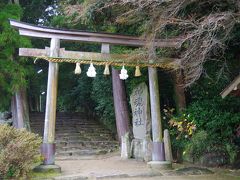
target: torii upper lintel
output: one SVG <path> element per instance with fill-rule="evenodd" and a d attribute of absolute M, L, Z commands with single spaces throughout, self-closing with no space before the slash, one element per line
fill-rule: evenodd
<path fill-rule="evenodd" d="M 106 33 L 90 32 L 85 31 L 69 30 L 53 28 L 42 26 L 37 26 L 22 22 L 11 19 L 10 18 L 10 22 L 11 26 L 19 30 L 20 35 L 39 38 L 54 38 L 62 40 L 88 42 L 101 43 L 131 46 L 140 47 L 145 46 L 147 42 L 147 40 L 139 37 L 130 36 L 110 33 Z M 174 48 L 179 47 L 183 39 L 179 38 L 175 38 L 173 39 L 156 39 L 155 42 L 155 46 L 158 47 L 169 47 Z"/>

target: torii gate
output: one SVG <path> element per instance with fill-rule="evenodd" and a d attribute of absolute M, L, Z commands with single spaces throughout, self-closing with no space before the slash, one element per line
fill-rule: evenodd
<path fill-rule="evenodd" d="M 42 153 L 45 159 L 43 164 L 48 165 L 56 164 L 55 163 L 54 155 L 55 157 L 55 133 L 56 111 L 57 88 L 58 80 L 58 62 L 67 62 L 76 63 L 78 62 L 91 64 L 89 62 L 102 65 L 108 63 L 111 65 L 117 65 L 121 66 L 123 61 L 127 66 L 135 66 L 139 65 L 148 67 L 149 73 L 150 99 L 152 123 L 153 149 L 152 155 L 153 161 L 162 161 L 161 150 L 161 140 L 162 142 L 161 126 L 160 107 L 157 77 L 157 67 L 166 67 L 177 66 L 178 59 L 165 58 L 152 62 L 142 57 L 138 61 L 134 60 L 131 60 L 131 56 L 126 54 L 110 54 L 110 45 L 120 45 L 140 47 L 145 46 L 148 40 L 137 37 L 107 33 L 98 33 L 82 31 L 77 31 L 60 29 L 56 29 L 40 26 L 36 26 L 14 20 L 10 20 L 10 23 L 14 28 L 18 29 L 20 35 L 38 38 L 44 38 L 51 39 L 50 48 L 41 49 L 25 48 L 19 48 L 19 56 L 36 57 L 41 57 L 49 61 L 47 92 L 46 103 L 45 120 Z M 69 41 L 76 41 L 100 43 L 102 44 L 102 53 L 81 52 L 75 51 L 67 51 L 63 48 L 60 48 L 60 40 Z M 177 47 L 181 41 L 181 39 L 155 39 L 155 47 Z"/>

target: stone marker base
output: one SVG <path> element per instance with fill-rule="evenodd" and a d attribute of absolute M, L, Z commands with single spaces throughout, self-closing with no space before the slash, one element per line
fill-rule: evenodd
<path fill-rule="evenodd" d="M 40 165 L 36 167 L 32 170 L 35 172 L 41 172 L 45 173 L 50 172 L 57 173 L 61 173 L 61 167 L 60 167 L 57 165 Z"/>
<path fill-rule="evenodd" d="M 169 161 L 151 161 L 147 163 L 147 166 L 153 169 L 160 170 L 168 170 L 172 169 L 172 163 Z"/>
<path fill-rule="evenodd" d="M 132 157 L 137 160 L 148 162 L 152 160 L 152 142 L 151 140 L 141 139 L 133 139 L 131 145 L 131 147 Z"/>

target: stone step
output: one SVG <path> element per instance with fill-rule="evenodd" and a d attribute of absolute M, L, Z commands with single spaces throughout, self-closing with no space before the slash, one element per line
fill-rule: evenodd
<path fill-rule="evenodd" d="M 72 121 L 70 120 L 77 121 L 87 121 L 85 122 L 90 121 L 92 120 L 90 119 L 89 119 L 86 117 L 56 117 L 56 120 L 59 121 L 66 121 L 64 120 L 68 121 L 66 120 Z M 30 118 L 30 121 L 36 120 L 35 121 L 39 120 L 42 121 L 46 118 L 43 116 L 44 117 L 38 116 L 33 117 L 35 116 L 33 116 L 28 117 Z"/>
<path fill-rule="evenodd" d="M 107 145 L 111 144 L 114 145 L 118 145 L 118 142 L 116 141 L 91 141 L 75 140 L 70 140 L 68 141 L 55 141 L 57 146 L 59 147 L 68 146 L 68 145 L 71 146 L 84 146 L 99 145 Z"/>
<path fill-rule="evenodd" d="M 63 135 L 61 136 L 70 135 L 76 135 L 74 134 L 79 135 L 77 134 L 84 135 L 84 134 L 91 135 L 100 136 L 102 134 L 112 134 L 108 131 L 104 130 L 95 130 L 95 132 L 90 129 L 89 131 L 75 130 L 71 131 L 63 130 L 56 131 L 56 134 L 60 136 Z"/>
<path fill-rule="evenodd" d="M 58 143 L 67 144 L 74 143 L 72 144 L 77 143 L 116 143 L 117 145 L 118 141 L 114 140 L 110 139 L 112 140 L 102 141 L 103 140 L 98 141 L 100 140 L 96 141 L 91 140 L 93 141 L 86 140 L 88 141 L 80 140 L 66 140 L 68 141 L 64 140 L 59 140 L 61 141 L 57 140 L 54 142 Z"/>
<path fill-rule="evenodd" d="M 58 136 L 67 136 L 74 135 L 78 136 L 76 135 L 87 134 L 97 135 L 104 134 L 112 134 L 110 132 L 106 130 L 102 131 L 96 131 L 98 132 L 94 131 L 96 132 L 92 131 L 88 130 L 90 131 L 83 131 L 79 130 L 81 131 L 69 132 L 64 132 L 60 131 L 55 134 Z"/>
<path fill-rule="evenodd" d="M 81 141 L 110 141 L 108 140 L 113 138 L 111 137 L 90 137 L 84 136 L 86 137 L 80 137 L 68 138 L 70 137 L 62 138 L 56 137 L 56 142 L 66 142 Z"/>
<path fill-rule="evenodd" d="M 70 140 L 87 139 L 97 139 L 101 140 L 106 139 L 114 139 L 113 135 L 109 133 L 93 134 L 90 133 L 86 134 L 87 133 L 83 134 L 82 134 L 78 132 L 74 132 L 70 133 L 66 133 L 62 134 L 62 133 L 60 134 L 56 133 L 56 140 L 61 140 L 59 141 L 63 140 L 66 141 Z M 33 132 L 41 135 L 42 133 L 43 135 L 43 131 L 39 132 L 41 131 L 33 131 Z"/>
<path fill-rule="evenodd" d="M 101 127 L 101 125 L 100 125 L 95 122 L 90 123 L 76 122 L 72 123 L 66 122 L 64 123 L 56 123 L 56 126 L 66 127 L 65 126 L 69 127 L 73 126 L 74 128 L 75 126 L 82 127 L 90 127 L 88 126 L 93 127 L 98 127 L 96 126 L 100 127 L 99 126 Z M 31 127 L 40 127 L 38 126 L 42 127 L 44 126 L 44 122 L 40 124 L 31 123 L 30 121 Z"/>
<path fill-rule="evenodd" d="M 61 140 L 57 139 L 55 142 L 59 144 L 83 144 L 82 141 L 87 141 L 85 142 L 90 141 L 96 141 L 94 142 L 99 141 L 106 142 L 110 140 L 106 139 L 89 139 L 85 138 L 85 140 L 83 137 L 82 139 L 68 140 L 69 141 Z M 95 143 L 90 143 L 91 145 Z M 67 143 L 68 142 L 70 143 Z"/>
<path fill-rule="evenodd" d="M 109 152 L 113 152 L 113 150 L 106 149 L 96 150 L 90 149 L 86 149 L 84 150 L 80 150 L 64 151 L 57 151 L 56 156 L 80 156 L 78 155 L 83 156 L 96 155 L 105 154 Z"/>
<path fill-rule="evenodd" d="M 62 151 L 77 150 L 93 149 L 118 149 L 119 146 L 117 145 L 113 145 L 109 144 L 105 145 L 101 145 L 95 144 L 97 145 L 89 145 L 91 144 L 83 146 L 81 145 L 76 145 L 60 146 L 56 146 L 57 151 Z"/>
<path fill-rule="evenodd" d="M 84 141 L 86 142 L 81 141 L 83 142 L 74 142 L 66 143 L 60 142 L 62 143 L 56 143 L 56 147 L 59 148 L 67 149 L 68 148 L 80 148 L 80 149 L 82 148 L 87 149 L 88 147 L 96 149 L 103 148 L 101 147 L 115 148 L 119 147 L 119 144 L 116 142 L 111 142 L 103 141 L 99 142 L 95 141 L 94 143 L 90 143 L 89 141 Z"/>
<path fill-rule="evenodd" d="M 77 115 L 71 116 L 63 116 L 57 115 L 56 117 L 59 119 L 88 119 L 88 117 L 86 116 L 75 116 Z M 36 119 L 38 118 L 42 118 L 42 119 L 46 117 L 44 116 L 31 115 L 28 117 Z"/>
<path fill-rule="evenodd" d="M 113 135 L 110 131 L 106 129 L 100 124 L 92 119 L 88 119 L 86 115 L 82 113 L 74 114 L 76 113 L 57 113 L 56 122 L 56 129 L 55 127 L 56 135 L 56 149 L 57 157 L 73 157 L 89 155 L 93 155 L 104 154 L 108 152 L 115 151 L 119 146 L 118 142 L 115 140 Z M 37 133 L 42 136 L 44 129 L 44 120 L 45 118 L 43 113 L 34 113 L 36 114 L 31 114 L 30 119 L 30 124 L 33 132 Z"/>
<path fill-rule="evenodd" d="M 63 117 L 66 116 L 85 116 L 86 114 L 85 113 L 77 112 L 71 113 L 67 113 L 57 112 L 56 115 L 59 116 Z M 45 112 L 40 112 L 42 113 L 31 113 L 30 116 L 45 116 Z"/>
<path fill-rule="evenodd" d="M 106 130 L 106 129 L 98 125 L 86 125 L 88 126 L 82 125 L 84 126 L 74 125 L 75 126 L 64 125 L 58 126 L 60 125 L 56 125 L 56 130 L 71 130 L 73 129 L 82 130 L 82 131 L 90 129 L 93 130 L 97 129 L 98 130 Z M 44 127 L 44 125 L 40 126 L 30 126 L 33 128 L 39 128 L 43 129 Z"/>
<path fill-rule="evenodd" d="M 65 123 L 70 122 L 77 122 L 75 123 L 80 122 L 88 123 L 89 121 L 92 122 L 96 122 L 93 120 L 85 119 L 81 119 L 79 118 L 75 120 L 69 118 L 68 120 L 68 118 L 60 119 L 56 117 L 56 122 L 67 122 Z M 31 118 L 30 116 L 30 122 L 31 122 L 39 124 L 44 123 L 45 119 L 46 118 Z"/>
<path fill-rule="evenodd" d="M 112 139 L 114 138 L 112 134 L 86 134 L 72 135 L 64 136 L 56 134 L 56 139 L 67 140 L 68 140 L 72 139 L 70 140 L 85 138 L 83 139 L 88 138 L 88 139 L 91 138 L 89 139 L 94 138 L 105 138 Z"/>
<path fill-rule="evenodd" d="M 84 127 L 80 128 L 82 127 L 72 126 L 57 126 L 56 124 L 56 130 L 82 130 L 82 131 L 90 129 L 105 130 L 106 130 L 106 129 L 99 127 L 90 127 L 92 126 L 86 127 Z M 44 129 L 44 126 L 31 126 L 31 128 L 36 129 Z"/>

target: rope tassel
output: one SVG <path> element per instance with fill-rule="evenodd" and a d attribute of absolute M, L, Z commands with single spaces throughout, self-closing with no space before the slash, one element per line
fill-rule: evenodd
<path fill-rule="evenodd" d="M 110 75 L 109 64 L 106 64 L 105 66 L 104 73 L 102 74 L 106 75 Z"/>
<path fill-rule="evenodd" d="M 81 70 L 80 63 L 76 63 L 75 72 L 75 74 L 81 74 Z"/>
<path fill-rule="evenodd" d="M 135 77 L 138 77 L 142 75 L 139 67 L 140 66 L 136 66 L 135 73 Z"/>

